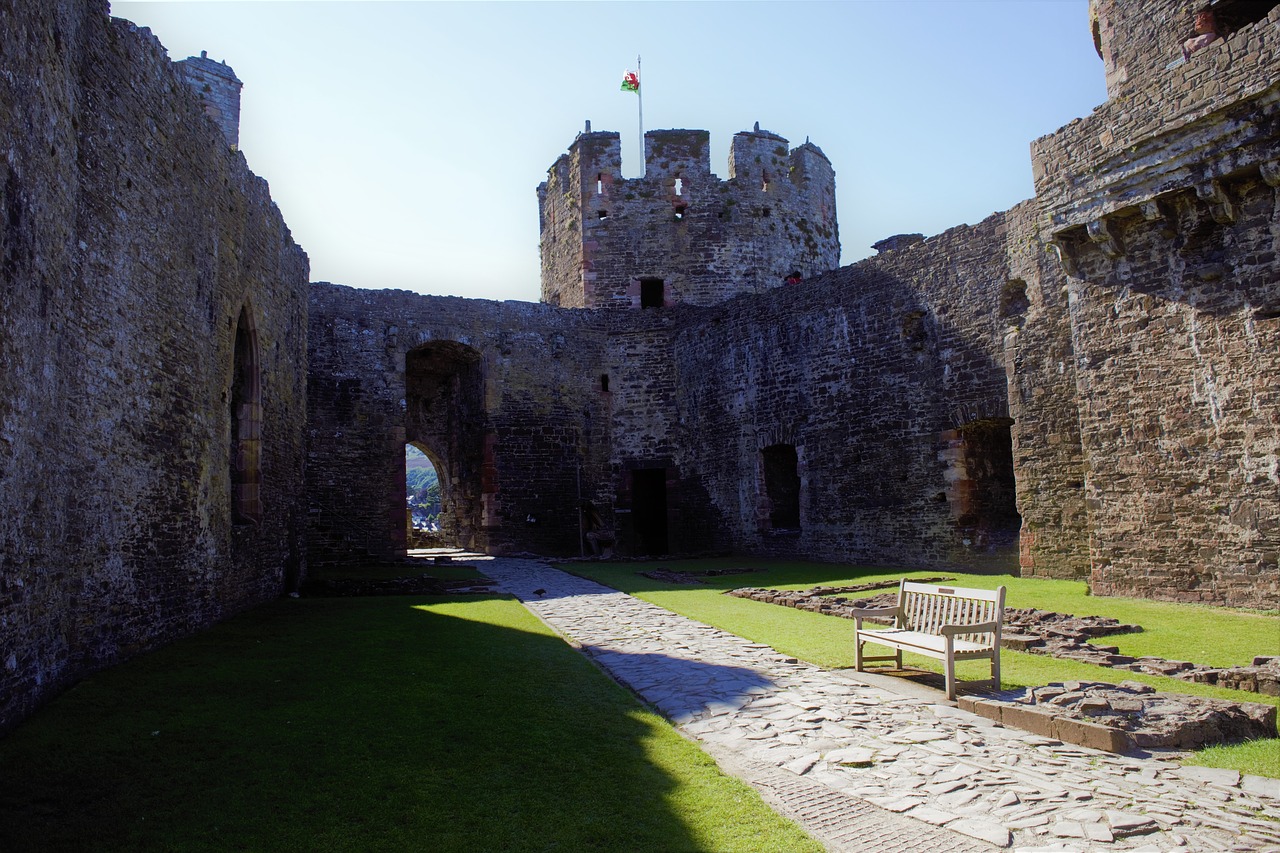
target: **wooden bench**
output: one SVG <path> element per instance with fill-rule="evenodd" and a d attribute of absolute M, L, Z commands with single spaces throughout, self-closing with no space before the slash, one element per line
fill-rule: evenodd
<path fill-rule="evenodd" d="M 897 607 L 853 610 L 856 628 L 855 662 L 857 671 L 865 671 L 864 663 L 870 661 L 894 661 L 897 668 L 901 669 L 903 650 L 945 661 L 946 699 L 955 700 L 955 660 L 990 658 L 991 662 L 992 686 L 1000 689 L 1000 647 L 1005 587 L 992 591 L 916 583 L 903 579 L 900 586 Z M 868 642 L 895 648 L 895 655 L 868 657 L 863 656 L 863 645 Z M 863 617 L 893 622 L 891 628 L 862 628 Z"/>

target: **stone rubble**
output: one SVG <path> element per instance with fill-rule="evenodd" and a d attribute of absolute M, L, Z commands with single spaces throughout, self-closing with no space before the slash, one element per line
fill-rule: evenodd
<path fill-rule="evenodd" d="M 804 663 L 770 648 L 707 626 L 541 563 L 498 558 L 485 563 L 484 572 L 682 730 L 725 764 L 771 768 L 882 809 L 875 821 L 895 827 L 900 846 L 832 844 L 838 850 L 1012 849 L 1025 850 L 1280 850 L 1280 781 L 1209 768 L 1181 767 L 1169 761 L 1117 755 L 1010 728 L 937 700 L 904 695 Z M 757 777 L 745 772 L 746 780 L 764 789 Z"/>
<path fill-rule="evenodd" d="M 1195 749 L 1210 745 L 1276 737 L 1276 707 L 1261 703 L 1246 703 L 1159 692 L 1149 685 L 1128 681 L 1118 684 L 1072 681 L 981 697 L 961 697 L 960 707 L 1005 724 L 1090 747 L 1121 753 L 1144 749 Z"/>

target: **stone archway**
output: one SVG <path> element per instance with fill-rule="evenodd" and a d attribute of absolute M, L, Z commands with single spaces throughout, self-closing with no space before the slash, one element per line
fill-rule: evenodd
<path fill-rule="evenodd" d="M 485 429 L 483 360 L 480 353 L 471 347 L 452 341 L 432 341 L 406 353 L 405 370 L 406 404 L 405 439 L 428 452 L 440 478 L 442 499 L 441 526 L 445 543 L 464 548 L 482 550 L 486 544 L 482 532 L 485 491 L 493 489 L 484 481 Z"/>

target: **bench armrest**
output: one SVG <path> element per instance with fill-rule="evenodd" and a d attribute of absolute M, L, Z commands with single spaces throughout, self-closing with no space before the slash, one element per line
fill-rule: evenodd
<path fill-rule="evenodd" d="M 856 608 L 846 611 L 847 614 L 857 617 L 895 616 L 898 611 L 898 607 L 887 607 L 883 608 Z"/>
<path fill-rule="evenodd" d="M 944 625 L 939 628 L 939 634 L 943 636 L 953 636 L 965 634 L 990 633 L 994 633 L 1001 625 L 1000 620 L 978 623 L 964 625 Z"/>
<path fill-rule="evenodd" d="M 899 608 L 895 607 L 869 608 L 857 608 L 847 611 L 848 615 L 853 617 L 855 622 L 855 630 L 861 630 L 863 618 L 869 618 L 886 621 L 896 625 L 898 621 Z"/>

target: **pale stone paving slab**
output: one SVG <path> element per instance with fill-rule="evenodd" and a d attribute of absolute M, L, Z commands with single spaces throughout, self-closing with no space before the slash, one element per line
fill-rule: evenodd
<path fill-rule="evenodd" d="M 1003 727 L 949 705 L 864 684 L 839 671 L 827 671 L 536 561 L 498 558 L 482 563 L 486 574 L 706 748 L 721 761 L 767 773 L 804 781 L 807 790 L 826 790 L 840 802 L 871 804 L 849 810 L 850 821 L 891 821 L 907 839 L 911 832 L 931 834 L 896 847 L 859 846 L 852 826 L 837 828 L 839 811 L 825 804 L 816 823 L 791 814 L 833 849 L 990 849 L 990 845 L 1019 849 L 1112 850 L 1280 850 L 1280 786 L 1230 771 L 1196 768 L 1100 752 Z M 762 791 L 769 786 L 742 774 Z"/>

